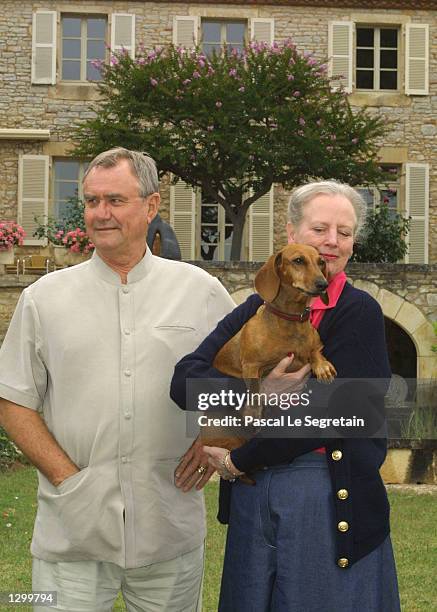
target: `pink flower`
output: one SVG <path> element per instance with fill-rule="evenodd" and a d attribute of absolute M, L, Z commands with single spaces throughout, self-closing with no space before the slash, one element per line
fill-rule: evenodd
<path fill-rule="evenodd" d="M 191 81 L 190 79 L 186 79 L 182 82 L 183 85 L 187 85 L 192 82 Z"/>
<path fill-rule="evenodd" d="M 319 119 L 316 121 L 316 125 L 319 126 L 323 125 L 322 124 L 322 120 L 320 119 Z"/>
<path fill-rule="evenodd" d="M 205 65 L 205 61 L 201 58 L 200 60 L 199 58 L 198 64 L 202 69 Z"/>
<path fill-rule="evenodd" d="M 215 105 L 217 108 L 221 108 L 222 107 L 222 103 L 221 101 L 217 101 L 215 104 Z"/>
<path fill-rule="evenodd" d="M 333 147 L 332 146 L 328 146 L 326 147 L 327 151 L 331 152 L 333 151 Z"/>
<path fill-rule="evenodd" d="M 302 117 L 299 118 L 299 123 L 301 126 L 305 126 L 306 124 L 306 122 L 304 118 Z"/>
<path fill-rule="evenodd" d="M 113 56 L 112 56 L 110 60 L 110 64 L 113 66 L 115 66 L 119 64 L 119 61 L 117 57 Z"/>
<path fill-rule="evenodd" d="M 354 138 L 351 140 L 352 144 L 357 144 L 358 142 L 358 138 Z"/>
<path fill-rule="evenodd" d="M 150 78 L 150 85 L 151 83 L 152 87 L 156 87 L 158 85 L 158 81 L 156 79 L 152 78 Z"/>
<path fill-rule="evenodd" d="M 141 57 L 137 59 L 136 62 L 139 65 L 145 65 L 146 62 L 145 58 Z"/>
<path fill-rule="evenodd" d="M 242 86 L 239 88 L 238 89 L 239 92 L 244 92 L 245 90 L 245 88 L 246 87 Z"/>
<path fill-rule="evenodd" d="M 301 96 L 301 92 L 299 91 L 295 91 L 294 93 L 293 91 L 293 96 L 297 98 Z"/>
<path fill-rule="evenodd" d="M 288 81 L 293 81 L 294 79 L 294 75 L 290 74 L 289 74 L 287 78 Z"/>
<path fill-rule="evenodd" d="M 200 73 L 198 71 L 194 71 L 192 77 L 193 75 L 193 78 L 197 79 L 201 77 Z"/>
<path fill-rule="evenodd" d="M 237 70 L 234 68 L 232 68 L 229 72 L 229 76 L 234 77 L 237 75 Z"/>
<path fill-rule="evenodd" d="M 208 131 L 212 131 L 214 130 L 214 126 L 212 125 L 208 125 L 207 128 Z"/>
<path fill-rule="evenodd" d="M 334 134 L 333 133 L 330 137 L 331 141 L 336 141 L 336 135 Z"/>

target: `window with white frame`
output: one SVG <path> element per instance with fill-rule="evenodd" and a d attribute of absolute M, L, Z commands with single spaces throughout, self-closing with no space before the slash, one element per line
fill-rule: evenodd
<path fill-rule="evenodd" d="M 400 184 L 401 166 L 394 164 L 392 165 L 384 165 L 383 169 L 388 172 L 390 177 L 386 184 L 380 187 L 364 188 L 358 189 L 367 204 L 368 208 L 372 210 L 377 206 L 383 204 L 387 206 L 391 217 L 394 217 L 395 213 L 399 212 L 400 206 L 400 201 L 399 197 L 400 193 Z"/>
<path fill-rule="evenodd" d="M 65 81 L 101 81 L 101 75 L 98 69 L 92 64 L 96 60 L 105 60 L 106 54 L 107 32 L 107 19 L 102 16 L 90 16 L 62 15 L 61 22 L 61 79 Z"/>
<path fill-rule="evenodd" d="M 230 261 L 233 226 L 228 217 L 223 207 L 217 202 L 207 198 L 202 194 L 200 206 L 200 259 L 212 261 Z"/>
<path fill-rule="evenodd" d="M 236 49 L 240 52 L 242 52 L 247 36 L 247 21 L 228 21 L 220 20 L 202 19 L 201 24 L 201 33 L 202 49 L 206 56 L 211 57 L 214 52 L 220 53 L 224 46 L 230 49 Z"/>
<path fill-rule="evenodd" d="M 399 29 L 395 27 L 374 27 L 357 25 L 356 30 L 356 88 L 367 90 L 398 90 L 398 75 Z"/>
<path fill-rule="evenodd" d="M 53 165 L 53 176 L 54 184 L 53 195 L 53 216 L 59 220 L 63 218 L 67 212 L 70 201 L 75 198 L 82 198 L 82 180 L 89 162 L 79 162 L 78 160 L 66 159 L 55 159 Z"/>

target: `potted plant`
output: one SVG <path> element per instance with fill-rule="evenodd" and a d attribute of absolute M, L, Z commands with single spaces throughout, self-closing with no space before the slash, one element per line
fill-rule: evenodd
<path fill-rule="evenodd" d="M 23 240 L 26 234 L 23 228 L 17 223 L 10 221 L 0 222 L 0 264 L 6 265 L 14 263 L 14 245 L 22 246 Z"/>
<path fill-rule="evenodd" d="M 73 265 L 89 258 L 94 249 L 94 245 L 84 230 L 80 228 L 76 228 L 68 231 L 61 230 L 57 233 L 56 238 L 61 240 L 64 247 L 68 249 L 67 258 L 66 256 L 67 265 Z"/>

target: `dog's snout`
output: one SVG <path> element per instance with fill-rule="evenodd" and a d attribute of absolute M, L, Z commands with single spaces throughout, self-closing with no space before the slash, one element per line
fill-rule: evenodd
<path fill-rule="evenodd" d="M 320 278 L 315 280 L 315 287 L 320 291 L 324 291 L 328 286 L 328 282 L 324 278 Z"/>

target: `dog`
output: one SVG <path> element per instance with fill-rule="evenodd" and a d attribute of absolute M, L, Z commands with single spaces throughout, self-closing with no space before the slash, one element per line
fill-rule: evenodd
<path fill-rule="evenodd" d="M 309 321 L 309 304 L 312 298 L 320 296 L 324 303 L 328 305 L 326 270 L 326 263 L 315 248 L 300 244 L 289 244 L 276 254 L 271 256 L 258 272 L 255 279 L 255 289 L 264 301 L 254 316 L 246 322 L 239 332 L 222 347 L 214 359 L 213 366 L 228 376 L 246 379 L 251 390 L 259 390 L 259 380 L 264 377 L 288 354 L 293 353 L 294 358 L 288 371 L 296 371 L 306 364 L 310 364 L 312 370 L 319 382 L 330 383 L 336 375 L 335 367 L 321 354 L 323 346 L 318 334 Z M 232 450 L 242 445 L 248 439 L 235 435 L 226 435 L 226 430 L 213 427 L 202 429 L 201 437 L 208 446 L 216 446 Z"/>

